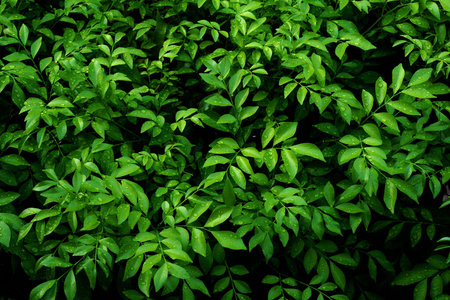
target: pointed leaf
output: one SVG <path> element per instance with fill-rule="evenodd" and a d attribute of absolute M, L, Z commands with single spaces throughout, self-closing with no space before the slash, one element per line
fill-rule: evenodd
<path fill-rule="evenodd" d="M 362 98 L 364 109 L 366 113 L 367 114 L 368 114 L 372 111 L 374 100 L 372 94 L 363 89 L 362 94 Z"/>
<path fill-rule="evenodd" d="M 77 289 L 76 279 L 74 274 L 73 270 L 70 270 L 66 277 L 64 281 L 64 292 L 68 300 L 73 300 L 75 297 Z"/>
<path fill-rule="evenodd" d="M 399 129 L 397 121 L 393 115 L 389 113 L 374 113 L 373 115 L 376 119 L 384 124 L 389 128 L 395 131 L 399 132 Z"/>
<path fill-rule="evenodd" d="M 297 174 L 298 170 L 298 160 L 296 156 L 293 151 L 286 149 L 282 149 L 282 159 L 285 165 L 286 170 L 289 176 L 289 180 L 293 180 Z"/>
<path fill-rule="evenodd" d="M 192 249 L 197 253 L 205 257 L 206 257 L 206 249 L 207 249 L 205 236 L 202 230 L 193 227 L 192 232 Z"/>
<path fill-rule="evenodd" d="M 33 58 L 35 58 L 35 57 L 37 54 L 42 44 L 42 37 L 39 37 L 31 46 L 31 51 L 30 51 Z"/>
<path fill-rule="evenodd" d="M 247 248 L 244 243 L 242 239 L 236 233 L 229 231 L 215 231 L 211 232 L 215 238 L 216 238 L 220 245 L 226 248 L 234 250 L 247 250 Z"/>
<path fill-rule="evenodd" d="M 154 279 L 155 291 L 159 291 L 165 283 L 167 281 L 168 275 L 168 267 L 167 263 L 164 263 L 158 270 L 155 274 Z"/>
<path fill-rule="evenodd" d="M 393 69 L 392 74 L 392 85 L 393 93 L 395 94 L 400 88 L 403 81 L 405 75 L 405 71 L 403 68 L 402 64 L 399 64 Z"/>
<path fill-rule="evenodd" d="M 325 162 L 327 162 L 326 161 L 321 151 L 316 145 L 309 143 L 301 143 L 303 144 L 298 144 L 290 147 L 290 149 L 296 153 L 297 154 L 309 156 Z"/>
<path fill-rule="evenodd" d="M 236 184 L 240 187 L 245 190 L 246 188 L 246 180 L 245 176 L 242 171 L 238 168 L 232 165 L 231 167 L 230 165 L 230 174 Z"/>
<path fill-rule="evenodd" d="M 408 87 L 415 85 L 417 85 L 425 82 L 429 80 L 431 77 L 433 70 L 432 68 L 428 68 L 424 69 L 420 69 L 415 72 L 411 78 L 410 83 L 409 81 Z"/>
<path fill-rule="evenodd" d="M 386 179 L 384 195 L 384 200 L 386 207 L 392 212 L 390 213 L 394 213 L 396 200 L 397 200 L 397 189 L 394 183 L 389 179 L 390 178 Z"/>
<path fill-rule="evenodd" d="M 222 206 L 218 206 L 211 214 L 204 226 L 205 227 L 213 227 L 218 225 L 224 222 L 228 219 L 232 212 L 234 207 Z"/>
<path fill-rule="evenodd" d="M 279 143 L 284 141 L 290 138 L 295 135 L 297 127 L 297 122 L 284 122 L 280 124 L 280 125 L 276 130 L 273 143 L 274 146 Z"/>
<path fill-rule="evenodd" d="M 421 115 L 411 103 L 404 101 L 400 100 L 398 101 L 391 101 L 387 103 L 387 104 L 395 109 L 408 115 L 414 115 L 419 116 Z"/>
<path fill-rule="evenodd" d="M 376 82 L 375 89 L 376 98 L 379 105 L 381 105 L 385 99 L 387 90 L 387 83 L 381 78 L 383 77 L 379 77 Z"/>
<path fill-rule="evenodd" d="M 50 280 L 38 285 L 34 288 L 33 289 L 30 294 L 30 300 L 37 300 L 42 298 L 45 294 L 57 281 L 55 278 L 54 280 Z"/>
<path fill-rule="evenodd" d="M 0 244 L 1 244 L 8 248 L 10 244 L 11 236 L 11 231 L 10 227 L 5 223 L 6 222 L 0 221 Z"/>

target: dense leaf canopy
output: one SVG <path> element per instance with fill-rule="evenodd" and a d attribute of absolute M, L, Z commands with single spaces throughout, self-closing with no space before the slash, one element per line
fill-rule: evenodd
<path fill-rule="evenodd" d="M 95 299 L 102 290 L 125 299 L 337 299 L 450 299 L 450 278 L 448 197 L 450 128 L 447 78 L 450 72 L 450 0 L 360 0 L 174 0 L 154 1 L 132 0 L 68 0 L 62 1 L 0 0 L 0 251 L 3 258 L 24 272 L 23 282 L 33 279 L 31 287 L 17 291 L 1 277 L 1 296 L 37 299 Z M 11 269 L 1 268 L 9 278 Z"/>

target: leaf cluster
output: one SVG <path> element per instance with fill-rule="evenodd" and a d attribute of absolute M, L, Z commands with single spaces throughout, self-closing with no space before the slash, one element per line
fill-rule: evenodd
<path fill-rule="evenodd" d="M 448 87 L 450 43 L 447 27 L 450 17 L 449 0 L 430 1 L 266 0 L 218 0 L 116 1 L 94 0 L 37 1 L 1 0 L 0 13 L 0 250 L 11 255 L 36 284 L 29 294 L 30 299 L 91 299 L 100 288 L 126 299 L 212 298 L 229 299 L 384 299 L 388 298 L 449 299 L 450 261 L 446 256 L 450 220 L 447 216 L 450 172 L 448 148 L 450 137 Z"/>

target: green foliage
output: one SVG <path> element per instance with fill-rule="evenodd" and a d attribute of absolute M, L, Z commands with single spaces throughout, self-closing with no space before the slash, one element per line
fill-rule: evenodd
<path fill-rule="evenodd" d="M 450 219 L 446 215 L 450 169 L 448 149 L 450 130 L 448 88 L 450 44 L 446 26 L 450 20 L 449 0 L 439 2 L 284 0 L 220 0 L 120 1 L 70 0 L 49 2 L 2 0 L 0 6 L 0 106 L 0 249 L 18 261 L 28 276 L 36 281 L 29 299 L 85 299 L 100 289 L 111 290 L 125 299 L 203 298 L 234 299 L 361 299 L 412 297 L 416 299 L 447 299 L 450 279 L 450 260 L 439 251 L 448 249 Z"/>

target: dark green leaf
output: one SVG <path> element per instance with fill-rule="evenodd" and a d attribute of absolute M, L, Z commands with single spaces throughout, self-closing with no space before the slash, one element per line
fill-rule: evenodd
<path fill-rule="evenodd" d="M 438 270 L 431 267 L 432 266 L 426 265 L 420 265 L 418 266 L 412 270 L 402 272 L 396 276 L 392 283 L 392 285 L 401 285 L 401 286 L 414 284 L 432 276 L 438 272 Z"/>
<path fill-rule="evenodd" d="M 0 244 L 4 245 L 5 247 L 9 247 L 11 238 L 11 231 L 10 227 L 5 223 L 6 222 L 0 221 Z"/>

